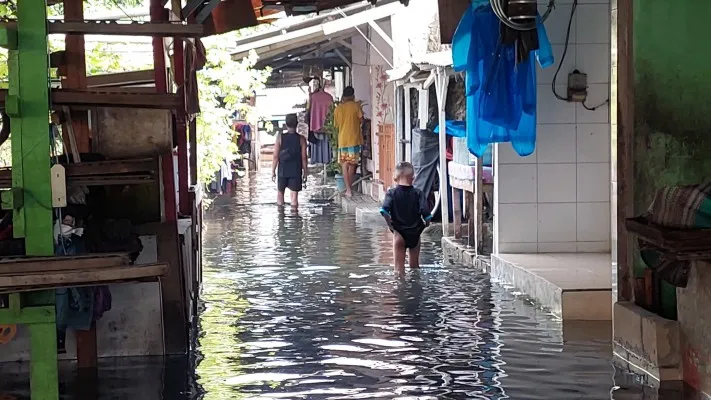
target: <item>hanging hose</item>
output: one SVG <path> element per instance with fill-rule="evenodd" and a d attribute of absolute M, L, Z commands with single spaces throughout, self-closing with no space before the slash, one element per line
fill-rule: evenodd
<path fill-rule="evenodd" d="M 520 5 L 530 5 L 534 6 L 537 4 L 536 0 L 489 0 L 492 8 L 495 14 L 501 21 L 503 23 L 510 28 L 519 31 L 526 31 L 535 30 L 537 26 L 537 22 L 535 18 L 524 18 L 524 22 L 517 22 L 519 18 L 516 16 L 509 16 L 506 11 L 508 6 L 513 4 Z M 540 23 L 545 22 L 555 7 L 555 0 L 549 0 L 546 12 L 541 16 Z"/>

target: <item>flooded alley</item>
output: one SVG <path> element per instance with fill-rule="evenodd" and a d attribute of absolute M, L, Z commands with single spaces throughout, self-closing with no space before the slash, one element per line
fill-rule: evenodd
<path fill-rule="evenodd" d="M 610 398 L 615 385 L 609 339 L 579 341 L 574 338 L 563 343 L 562 324 L 490 280 L 487 275 L 472 269 L 442 264 L 438 240 L 424 239 L 422 268 L 399 276 L 392 269 L 390 239 L 384 226 L 362 226 L 336 206 L 303 202 L 300 212 L 278 211 L 275 205 L 276 189 L 265 173 L 238 181 L 233 197 L 219 197 L 206 217 L 204 265 L 203 310 L 199 324 L 197 382 L 206 399 L 391 399 L 599 399 Z"/>

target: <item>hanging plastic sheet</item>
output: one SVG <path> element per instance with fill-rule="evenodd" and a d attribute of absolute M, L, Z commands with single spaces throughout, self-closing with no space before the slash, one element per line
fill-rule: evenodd
<path fill-rule="evenodd" d="M 439 146 L 438 135 L 426 129 L 414 128 L 412 136 L 412 162 L 415 172 L 415 177 L 413 186 L 424 193 L 430 193 L 437 176 L 437 168 L 439 165 Z"/>
<path fill-rule="evenodd" d="M 453 38 L 453 63 L 455 70 L 466 72 L 466 102 L 467 128 L 467 144 L 470 152 L 481 158 L 490 143 L 511 142 L 515 151 L 522 156 L 530 155 L 535 150 L 536 130 L 536 61 L 544 68 L 553 64 L 552 50 L 543 25 L 539 22 L 537 29 L 539 40 L 539 50 L 535 51 L 535 56 L 517 64 L 516 50 L 514 46 L 503 44 L 499 34 L 499 21 L 489 5 L 482 6 L 474 4 L 463 16 Z"/>

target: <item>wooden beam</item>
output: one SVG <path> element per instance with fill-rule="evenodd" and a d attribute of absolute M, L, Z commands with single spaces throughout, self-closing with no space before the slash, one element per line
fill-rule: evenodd
<path fill-rule="evenodd" d="M 49 21 L 48 28 L 50 34 L 79 34 L 102 35 L 143 36 L 166 37 L 199 37 L 203 35 L 203 25 L 197 24 L 181 24 L 166 22 L 146 22 L 118 23 L 111 21 L 85 21 L 81 22 L 59 21 Z"/>
<path fill-rule="evenodd" d="M 469 225 L 474 227 L 474 244 L 477 254 L 481 254 L 483 250 L 483 198 L 484 194 L 483 175 L 483 157 L 476 157 L 476 167 L 474 179 L 473 207 L 471 217 L 475 221 Z M 472 231 L 470 231 L 470 235 L 472 235 Z M 470 237 L 470 242 L 472 241 Z"/>
<path fill-rule="evenodd" d="M 58 90 L 53 90 L 51 96 L 53 104 L 58 105 L 76 106 L 97 107 L 128 107 L 158 109 L 176 109 L 182 105 L 182 101 L 178 95 L 169 93 L 147 93 L 126 91 L 120 92 L 82 91 Z"/>
<path fill-rule="evenodd" d="M 4 293 L 31 290 L 66 287 L 87 284 L 104 284 L 114 282 L 122 282 L 163 276 L 168 269 L 168 265 L 163 263 L 143 265 L 123 266 L 96 269 L 76 269 L 58 272 L 43 272 L 11 274 L 0 274 L 0 292 Z"/>
<path fill-rule="evenodd" d="M 182 102 L 177 94 L 167 93 L 147 93 L 145 89 L 139 89 L 135 90 L 127 88 L 123 91 L 117 91 L 114 87 L 105 91 L 87 90 L 72 90 L 56 89 L 52 90 L 51 97 L 54 106 L 69 106 L 73 108 L 120 107 L 129 107 L 155 109 L 176 109 L 181 106 Z M 0 108 L 5 108 L 5 99 L 7 95 L 7 90 L 0 89 Z"/>
<path fill-rule="evenodd" d="M 86 86 L 90 88 L 121 86 L 153 84 L 155 81 L 153 70 L 142 70 L 140 71 L 135 71 L 116 73 L 95 75 L 86 77 Z"/>
<path fill-rule="evenodd" d="M 617 144 L 611 148 L 617 152 L 612 154 L 612 162 L 617 172 L 612 185 L 613 195 L 617 196 L 616 225 L 611 228 L 617 230 L 617 301 L 634 301 L 634 275 L 633 270 L 635 253 L 633 237 L 628 230 L 625 223 L 626 219 L 634 217 L 634 115 L 635 111 L 634 96 L 634 84 L 635 80 L 634 67 L 633 26 L 633 3 L 628 1 L 618 1 L 618 10 L 613 10 L 617 15 L 617 66 L 618 70 L 617 95 L 618 112 L 616 124 L 617 130 L 612 129 L 612 141 Z"/>
<path fill-rule="evenodd" d="M 454 33 L 465 11 L 470 5 L 470 0 L 438 0 L 438 7 L 441 43 L 444 44 L 451 44 Z"/>
<path fill-rule="evenodd" d="M 151 183 L 157 181 L 158 171 L 158 164 L 156 159 L 137 160 L 116 160 L 65 165 L 67 179 L 67 183 L 71 185 L 84 185 L 88 186 L 101 185 L 113 185 L 134 184 Z M 9 189 L 12 185 L 12 169 L 3 167 L 0 171 L 0 189 Z"/>
<path fill-rule="evenodd" d="M 203 7 L 197 15 L 196 18 L 196 22 L 202 24 L 211 14 L 214 9 L 220 4 L 221 0 L 208 0 L 209 2 L 205 5 L 203 1 Z"/>
<path fill-rule="evenodd" d="M 453 211 L 454 239 L 461 239 L 462 235 L 462 211 L 461 206 L 462 194 L 463 190 L 456 188 L 452 187 L 451 191 L 452 197 L 453 207 Z"/>
<path fill-rule="evenodd" d="M 68 89 L 85 89 L 87 86 L 85 40 L 84 35 L 78 34 L 67 34 L 65 41 L 65 53 L 63 59 L 66 62 L 59 68 L 66 74 L 62 78 L 62 87 Z M 81 153 L 89 152 L 91 147 L 91 134 L 89 126 L 89 117 L 87 111 L 77 110 L 70 111 L 71 117 L 64 126 L 65 143 L 69 143 L 69 139 L 67 135 L 68 130 L 66 124 L 72 123 L 72 130 L 78 151 Z M 84 2 L 80 0 L 64 0 L 63 4 L 65 15 L 65 21 L 70 22 L 84 21 Z"/>
<path fill-rule="evenodd" d="M 75 269 L 97 269 L 120 266 L 129 264 L 130 260 L 128 254 L 120 253 L 114 254 L 94 254 L 90 256 L 68 257 L 35 257 L 11 259 L 0 262 L 0 275 L 48 272 L 58 272 Z"/>

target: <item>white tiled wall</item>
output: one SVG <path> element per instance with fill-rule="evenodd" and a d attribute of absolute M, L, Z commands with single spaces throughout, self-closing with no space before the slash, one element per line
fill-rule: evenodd
<path fill-rule="evenodd" d="M 538 70 L 538 122 L 536 152 L 529 157 L 519 157 L 509 144 L 499 144 L 496 151 L 495 228 L 495 252 L 502 253 L 547 252 L 598 252 L 610 250 L 610 141 L 609 108 L 604 105 L 593 111 L 586 110 L 581 104 L 563 102 L 556 99 L 550 90 L 557 64 L 544 70 Z M 571 31 L 567 55 L 557 81 L 557 92 L 565 96 L 568 73 L 576 69 L 588 74 L 588 107 L 597 106 L 609 98 L 610 68 L 610 0 L 579 0 Z M 545 25 L 558 63 L 562 55 L 573 0 L 558 0 L 556 8 Z"/>

